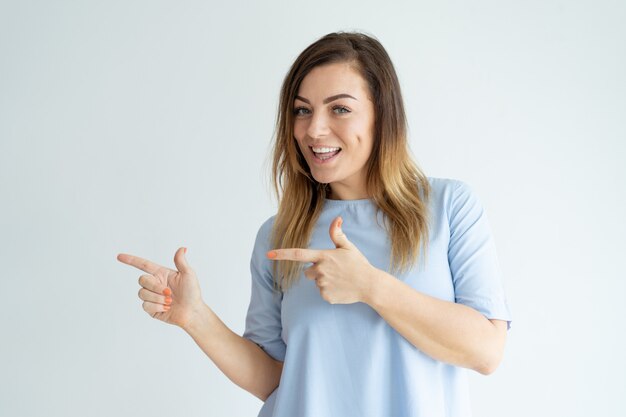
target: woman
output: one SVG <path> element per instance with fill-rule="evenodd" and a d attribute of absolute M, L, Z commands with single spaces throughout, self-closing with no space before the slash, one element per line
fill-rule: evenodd
<path fill-rule="evenodd" d="M 145 310 L 158 319 L 181 326 L 232 381 L 265 401 L 258 416 L 290 417 L 327 416 L 471 416 L 466 375 L 468 368 L 486 375 L 492 373 L 501 361 L 511 317 L 501 282 L 493 238 L 481 203 L 468 185 L 460 180 L 426 177 L 412 161 L 406 135 L 406 121 L 398 79 L 388 54 L 376 39 L 363 33 L 330 33 L 306 48 L 294 62 L 284 81 L 281 92 L 272 173 L 279 202 L 278 213 L 265 221 L 258 231 L 251 259 L 252 288 L 244 335 L 240 336 L 230 331 L 202 301 L 196 275 L 185 260 L 183 247 L 174 255 L 177 272 L 123 253 L 117 258 L 150 274 L 140 276 L 140 295 Z"/>

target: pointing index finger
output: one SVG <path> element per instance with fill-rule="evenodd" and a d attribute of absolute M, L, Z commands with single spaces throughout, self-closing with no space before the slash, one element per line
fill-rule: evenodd
<path fill-rule="evenodd" d="M 289 260 L 303 262 L 318 262 L 321 258 L 323 252 L 319 250 L 296 248 L 289 248 L 287 249 L 275 249 L 270 251 L 266 254 L 269 259 L 276 260 Z"/>
<path fill-rule="evenodd" d="M 133 266 L 150 274 L 153 275 L 161 268 L 169 269 L 164 267 L 146 259 L 139 257 L 127 254 L 122 254 L 117 255 L 117 260 L 123 263 Z"/>

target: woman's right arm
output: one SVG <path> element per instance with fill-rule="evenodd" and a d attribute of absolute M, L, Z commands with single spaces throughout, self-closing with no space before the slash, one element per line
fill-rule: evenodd
<path fill-rule="evenodd" d="M 140 276 L 139 283 L 142 287 L 137 295 L 144 301 L 142 305 L 143 309 L 154 318 L 179 327 L 186 331 L 226 376 L 239 386 L 264 401 L 278 387 L 282 372 L 283 362 L 275 360 L 255 343 L 232 332 L 203 301 L 196 273 L 188 264 L 185 257 L 186 248 L 180 247 L 173 258 L 177 268 L 173 270 L 143 258 L 128 254 L 118 254 L 117 260 L 148 273 Z"/>
<path fill-rule="evenodd" d="M 230 330 L 207 305 L 203 304 L 199 311 L 195 312 L 188 322 L 182 327 L 194 340 L 205 353 L 229 379 L 242 388 L 264 401 L 268 398 L 271 393 L 278 387 L 284 363 L 276 360 L 270 356 L 254 342 L 239 335 Z"/>

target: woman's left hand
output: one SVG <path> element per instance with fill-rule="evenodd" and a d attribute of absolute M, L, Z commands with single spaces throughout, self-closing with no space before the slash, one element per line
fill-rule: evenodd
<path fill-rule="evenodd" d="M 338 216 L 331 223 L 329 230 L 330 237 L 337 249 L 320 250 L 296 248 L 282 249 L 275 249 L 267 252 L 267 258 L 274 260 L 288 260 L 314 263 L 311 267 L 305 269 L 304 274 L 308 279 L 315 280 L 323 299 L 332 304 L 349 304 L 363 301 L 370 290 L 371 282 L 375 269 L 353 243 L 349 241 L 341 229 L 342 218 Z"/>

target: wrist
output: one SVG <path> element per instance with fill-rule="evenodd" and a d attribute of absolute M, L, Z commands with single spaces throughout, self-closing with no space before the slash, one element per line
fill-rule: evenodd
<path fill-rule="evenodd" d="M 200 329 L 206 327 L 210 321 L 212 310 L 203 302 L 191 311 L 186 322 L 181 324 L 180 327 L 186 332 L 190 334 L 196 332 Z"/>
<path fill-rule="evenodd" d="M 367 274 L 365 291 L 364 292 L 362 301 L 372 307 L 376 304 L 377 296 L 380 292 L 380 287 L 383 283 L 386 278 L 386 273 L 384 271 L 372 266 L 369 274 Z"/>

